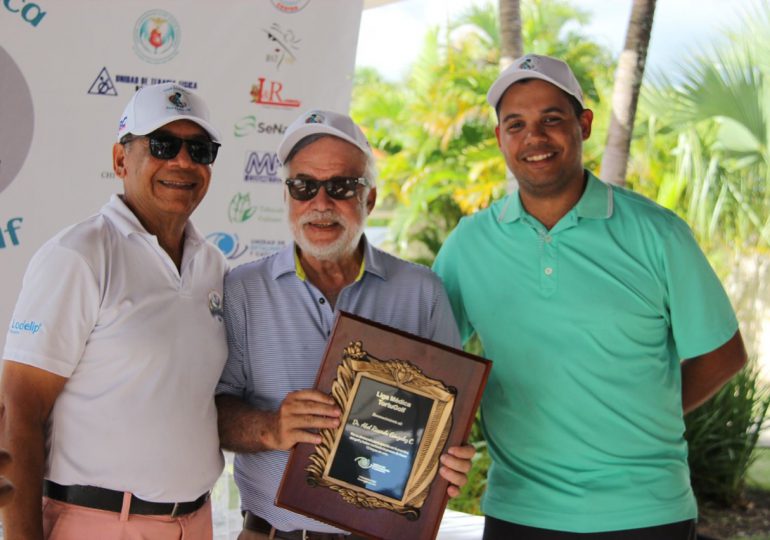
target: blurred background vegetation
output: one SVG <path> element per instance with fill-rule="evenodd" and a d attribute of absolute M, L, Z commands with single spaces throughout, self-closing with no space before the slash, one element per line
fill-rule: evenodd
<path fill-rule="evenodd" d="M 741 505 L 747 483 L 770 490 L 770 450 L 754 450 L 770 401 L 770 391 L 759 375 L 756 358 L 761 346 L 763 317 L 767 317 L 770 233 L 770 149 L 770 7 L 767 0 L 744 2 L 742 21 L 709 47 L 683 54 L 677 75 L 656 72 L 654 65 L 648 67 L 637 112 L 626 181 L 628 186 L 676 212 L 688 222 L 731 295 L 752 360 L 746 370 L 732 380 L 715 398 L 686 418 L 693 484 L 701 504 Z M 494 138 L 495 114 L 485 101 L 486 91 L 499 73 L 500 37 L 497 2 L 471 8 L 443 27 L 429 30 L 418 58 L 402 81 L 390 83 L 370 67 L 357 71 L 350 113 L 365 129 L 379 162 L 378 207 L 369 224 L 388 227 L 387 250 L 429 266 L 445 238 L 462 216 L 477 211 L 507 193 L 506 169 Z M 582 31 L 590 16 L 569 0 L 520 0 L 524 51 L 560 57 L 571 65 L 584 90 L 588 107 L 594 110 L 594 130 L 584 147 L 586 167 L 599 172 L 606 137 L 616 62 L 609 50 Z M 479 449 L 468 486 L 450 507 L 477 514 L 489 461 L 481 434 L 475 425 L 472 439 Z M 475 343 L 469 344 L 472 352 L 481 352 Z"/>

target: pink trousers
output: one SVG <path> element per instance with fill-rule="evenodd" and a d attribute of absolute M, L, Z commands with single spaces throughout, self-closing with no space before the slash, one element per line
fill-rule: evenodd
<path fill-rule="evenodd" d="M 128 514 L 127 510 L 129 502 L 124 501 L 124 511 L 119 513 L 93 509 L 65 503 L 43 497 L 43 518 L 44 538 L 48 540 L 211 540 L 213 536 L 210 500 L 194 513 L 176 517 Z M 128 495 L 125 500 L 131 501 Z"/>

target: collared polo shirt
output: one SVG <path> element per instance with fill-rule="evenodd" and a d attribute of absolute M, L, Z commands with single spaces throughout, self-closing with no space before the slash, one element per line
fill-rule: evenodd
<path fill-rule="evenodd" d="M 673 213 L 628 190 L 607 185 L 588 172 L 586 188 L 580 200 L 550 231 L 526 211 L 517 192 L 461 222 L 442 247 L 433 268 L 444 281 L 463 339 L 478 333 L 487 356 L 495 362 L 482 402 L 482 421 L 492 460 L 484 503 L 485 512 L 497 518 L 534 527 L 579 532 L 595 532 L 651 526 L 694 518 L 697 510 L 690 486 L 681 402 L 680 360 L 697 356 L 722 346 L 737 331 L 737 321 L 726 294 L 685 223 Z"/>
<path fill-rule="evenodd" d="M 69 378 L 51 411 L 47 432 L 46 478 L 64 485 L 89 485 L 130 492 L 145 500 L 160 502 L 192 501 L 212 488 L 224 465 L 219 446 L 214 390 L 226 359 L 225 331 L 222 319 L 222 290 L 227 261 L 188 221 L 180 272 L 154 235 L 149 234 L 119 196 L 114 196 L 96 215 L 63 231 L 43 245 L 30 262 L 8 332 L 3 357 Z"/>
<path fill-rule="evenodd" d="M 229 394 L 240 398 L 259 410 L 275 411 L 290 391 L 312 388 L 334 322 L 335 312 L 321 291 L 305 278 L 301 268 L 295 261 L 295 246 L 291 245 L 274 255 L 236 268 L 225 280 L 225 320 L 229 350 L 228 360 L 217 390 L 217 394 Z M 340 291 L 335 308 L 454 347 L 460 347 L 459 335 L 443 285 L 428 268 L 399 259 L 373 247 L 364 239 L 363 271 L 357 280 Z M 240 491 L 242 507 L 270 522 L 276 529 L 288 531 L 302 529 L 331 533 L 338 529 L 275 506 L 274 501 L 288 457 L 287 451 L 266 451 L 248 454 L 236 454 L 234 476 Z"/>

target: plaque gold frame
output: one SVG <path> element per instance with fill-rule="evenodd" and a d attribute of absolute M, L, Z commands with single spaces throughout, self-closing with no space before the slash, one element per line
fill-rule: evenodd
<path fill-rule="evenodd" d="M 362 341 L 354 341 L 344 348 L 342 361 L 337 369 L 336 378 L 332 384 L 332 395 L 343 412 L 339 428 L 320 430 L 322 442 L 316 446 L 315 452 L 309 456 L 310 464 L 306 467 L 308 484 L 328 488 L 336 492 L 348 503 L 360 508 L 387 509 L 402 515 L 411 520 L 416 520 L 420 514 L 420 510 L 428 495 L 431 484 L 439 468 L 439 457 L 451 429 L 455 391 L 438 380 L 427 377 L 420 369 L 408 361 L 395 359 L 381 360 L 369 354 L 365 349 Z M 329 471 L 344 433 L 350 411 L 362 377 L 366 377 L 394 387 L 432 399 L 433 403 L 404 491 L 402 499 L 398 500 L 343 481 L 329 476 Z"/>

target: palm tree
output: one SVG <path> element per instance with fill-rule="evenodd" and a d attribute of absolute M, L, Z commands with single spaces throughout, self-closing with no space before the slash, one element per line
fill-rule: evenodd
<path fill-rule="evenodd" d="M 624 49 L 620 56 L 612 98 L 612 111 L 605 152 L 601 168 L 601 174 L 603 179 L 618 185 L 624 185 L 630 145 L 639 94 L 643 78 L 648 46 L 652 29 L 656 0 L 634 0 L 629 21 Z"/>
<path fill-rule="evenodd" d="M 501 43 L 500 68 L 501 71 L 505 69 L 512 63 L 514 59 L 521 57 L 523 53 L 521 15 L 519 0 L 499 0 L 499 12 Z"/>
<path fill-rule="evenodd" d="M 674 135 L 675 173 L 661 179 L 659 193 L 667 196 L 662 202 L 681 211 L 703 242 L 713 246 L 722 243 L 750 248 L 757 246 L 770 247 L 770 151 L 767 143 L 770 139 L 770 37 L 770 6 L 765 2 L 758 2 L 753 9 L 747 10 L 743 21 L 745 32 L 729 34 L 726 40 L 704 55 L 690 57 L 683 66 L 682 78 L 676 81 L 660 76 L 656 85 L 648 93 L 645 105 L 649 117 L 658 124 L 657 133 Z"/>

